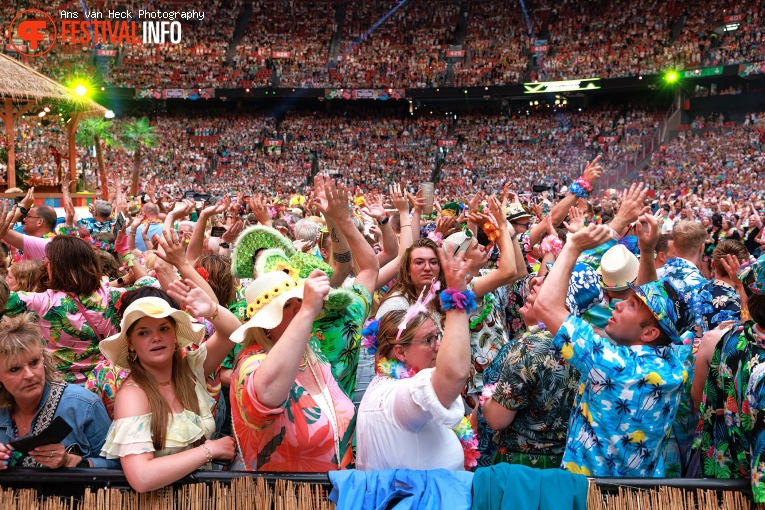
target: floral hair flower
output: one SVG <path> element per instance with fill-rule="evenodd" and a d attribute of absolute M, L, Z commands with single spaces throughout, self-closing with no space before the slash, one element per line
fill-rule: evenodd
<path fill-rule="evenodd" d="M 205 282 L 209 282 L 210 276 L 208 271 L 203 267 L 196 267 L 196 272 L 203 278 Z"/>

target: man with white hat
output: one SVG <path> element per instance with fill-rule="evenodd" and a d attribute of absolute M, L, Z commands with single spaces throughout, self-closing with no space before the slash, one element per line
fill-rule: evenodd
<path fill-rule="evenodd" d="M 631 292 L 629 285 L 636 282 L 640 265 L 639 259 L 623 244 L 616 244 L 610 248 L 602 255 L 598 272 L 600 276 L 600 282 L 606 298 L 602 303 L 598 303 L 586 312 L 582 317 L 596 328 L 604 329 L 612 315 L 617 302 L 628 299 Z"/>

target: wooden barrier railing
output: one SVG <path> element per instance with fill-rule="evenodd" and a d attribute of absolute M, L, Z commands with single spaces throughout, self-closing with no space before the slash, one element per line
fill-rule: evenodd
<path fill-rule="evenodd" d="M 119 470 L 71 469 L 55 472 L 41 469 L 13 468 L 0 473 L 0 510 L 9 510 L 38 508 L 48 510 L 216 510 L 220 509 L 293 510 L 328 510 L 335 507 L 326 497 L 332 488 L 326 473 L 271 473 L 199 472 L 161 490 L 145 494 L 139 494 L 131 490 L 123 473 Z M 591 478 L 587 510 L 625 509 L 632 510 L 740 510 L 763 509 L 765 505 L 753 505 L 749 480 L 677 479 Z"/>

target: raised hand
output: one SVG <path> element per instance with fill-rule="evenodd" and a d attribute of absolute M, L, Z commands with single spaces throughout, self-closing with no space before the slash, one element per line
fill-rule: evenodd
<path fill-rule="evenodd" d="M 311 313 L 313 317 L 319 314 L 324 304 L 324 301 L 328 296 L 330 289 L 330 279 L 322 270 L 314 269 L 305 281 L 304 286 L 303 299 L 301 309 Z"/>
<path fill-rule="evenodd" d="M 451 257 L 442 250 L 438 250 L 438 254 L 441 268 L 445 277 L 447 288 L 454 288 L 461 292 L 467 289 L 467 285 L 466 278 L 469 271 L 470 264 L 465 258 L 465 252 L 458 253 L 455 257 Z"/>
<path fill-rule="evenodd" d="M 651 214 L 642 214 L 639 218 L 636 224 L 636 232 L 638 239 L 638 245 L 642 253 L 643 251 L 653 253 L 654 250 L 661 234 L 657 218 Z"/>
<path fill-rule="evenodd" d="M 376 193 L 372 193 L 364 196 L 364 206 L 361 207 L 361 212 L 371 217 L 377 221 L 382 221 L 387 215 L 382 202 L 382 197 Z"/>
<path fill-rule="evenodd" d="M 227 231 L 220 237 L 221 241 L 226 243 L 233 244 L 236 240 L 243 229 L 244 224 L 241 220 L 237 220 L 233 225 L 229 227 Z"/>
<path fill-rule="evenodd" d="M 390 188 L 390 196 L 394 206 L 399 213 L 403 216 L 409 213 L 409 203 L 406 194 L 404 185 L 398 183 L 394 183 Z"/>
<path fill-rule="evenodd" d="M 218 305 L 213 302 L 209 295 L 192 281 L 188 279 L 172 281 L 167 290 L 168 294 L 184 306 L 186 310 L 194 317 L 203 317 L 208 318 L 213 315 Z"/>
<path fill-rule="evenodd" d="M 571 233 L 575 233 L 584 228 L 584 218 L 581 212 L 578 207 L 572 207 L 569 211 L 569 222 L 563 222 L 564 227 Z"/>
<path fill-rule="evenodd" d="M 155 245 L 158 243 L 162 250 L 156 252 L 157 256 L 168 263 L 174 265 L 177 269 L 187 262 L 185 255 L 184 245 L 181 241 L 180 237 L 176 231 L 164 229 L 161 236 L 155 235 L 153 241 Z"/>
<path fill-rule="evenodd" d="M 598 164 L 602 156 L 603 155 L 598 155 L 595 159 L 590 162 L 586 163 L 585 169 L 583 175 L 586 180 L 592 184 L 596 182 L 601 176 L 603 172 L 603 168 Z"/>

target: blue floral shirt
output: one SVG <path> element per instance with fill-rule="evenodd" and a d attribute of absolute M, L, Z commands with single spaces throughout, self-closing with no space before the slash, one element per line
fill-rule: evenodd
<path fill-rule="evenodd" d="M 701 301 L 697 292 L 701 287 L 710 281 L 704 278 L 699 269 L 692 263 L 680 257 L 675 257 L 667 260 L 664 265 L 657 269 L 657 279 L 668 278 L 689 305 L 694 318 L 694 322 L 698 329 L 697 334 L 699 337 L 704 333 L 701 305 Z"/>
<path fill-rule="evenodd" d="M 716 328 L 721 323 L 725 321 L 740 321 L 741 315 L 741 304 L 740 297 L 736 290 L 728 284 L 720 280 L 715 280 L 708 282 L 701 287 L 698 298 L 703 326 L 704 331 Z"/>
<path fill-rule="evenodd" d="M 660 477 L 664 475 L 663 447 L 682 397 L 690 366 L 688 359 L 689 344 L 657 347 L 643 346 L 617 346 L 607 339 L 596 335 L 591 325 L 571 314 L 562 325 L 552 343 L 552 349 L 581 373 L 579 389 L 570 418 L 566 446 L 561 467 L 572 472 L 593 476 L 634 477 Z"/>

